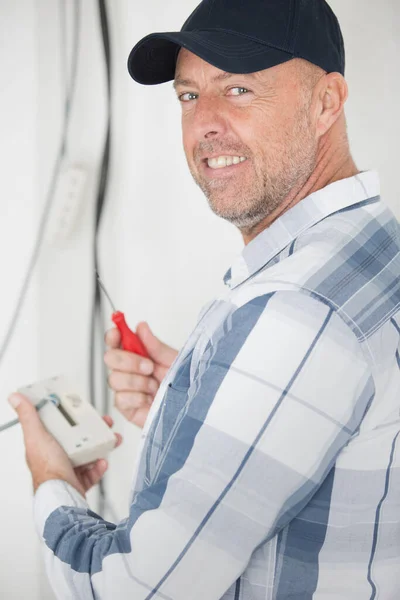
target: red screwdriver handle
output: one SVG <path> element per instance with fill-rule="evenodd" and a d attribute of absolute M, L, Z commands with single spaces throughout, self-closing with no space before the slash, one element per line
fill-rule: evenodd
<path fill-rule="evenodd" d="M 147 358 L 149 357 L 148 353 L 139 337 L 133 332 L 131 330 L 128 326 L 125 319 L 124 313 L 117 311 L 112 316 L 112 320 L 119 330 L 121 334 L 121 341 L 123 349 Z"/>

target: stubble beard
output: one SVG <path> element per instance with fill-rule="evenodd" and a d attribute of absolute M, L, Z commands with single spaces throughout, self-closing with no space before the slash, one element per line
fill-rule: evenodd
<path fill-rule="evenodd" d="M 199 173 L 190 168 L 191 173 L 197 185 L 201 188 L 207 199 L 210 207 L 215 214 L 233 224 L 243 233 L 249 233 L 278 209 L 293 192 L 302 188 L 315 170 L 317 159 L 317 145 L 312 133 L 308 117 L 308 111 L 302 109 L 299 113 L 295 126 L 283 142 L 283 149 L 280 153 L 270 150 L 270 162 L 261 166 L 254 160 L 250 149 L 245 147 L 238 148 L 235 144 L 224 143 L 222 148 L 218 148 L 218 143 L 202 144 L 198 151 L 215 153 L 221 150 L 221 156 L 228 153 L 248 157 L 254 170 L 249 184 L 249 173 L 245 179 L 239 175 L 228 180 L 219 179 L 211 180 L 201 177 Z"/>

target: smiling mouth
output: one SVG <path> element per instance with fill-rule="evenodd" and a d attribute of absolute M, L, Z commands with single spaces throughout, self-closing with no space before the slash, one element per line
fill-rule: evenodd
<path fill-rule="evenodd" d="M 204 159 L 205 164 L 211 169 L 216 170 L 222 169 L 245 162 L 248 158 L 241 156 L 230 156 L 222 155 L 217 157 L 213 158 Z"/>

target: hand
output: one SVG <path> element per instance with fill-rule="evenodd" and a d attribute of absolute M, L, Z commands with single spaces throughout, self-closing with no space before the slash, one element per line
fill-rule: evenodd
<path fill-rule="evenodd" d="M 37 411 L 30 401 L 21 394 L 13 394 L 8 400 L 17 413 L 22 427 L 24 437 L 27 463 L 32 475 L 34 492 L 43 483 L 49 480 L 60 479 L 70 484 L 85 497 L 86 492 L 101 480 L 108 467 L 107 461 L 102 459 L 90 464 L 83 466 L 74 469 L 65 451 L 43 425 Z M 102 417 L 110 428 L 114 424 L 110 416 Z M 122 437 L 116 433 L 116 447 L 122 443 Z"/>
<path fill-rule="evenodd" d="M 105 337 L 106 344 L 111 348 L 105 353 L 104 359 L 107 366 L 111 371 L 109 378 L 109 386 L 115 392 L 114 403 L 118 410 L 130 421 L 138 426 L 143 427 L 152 403 L 162 380 L 178 354 L 176 350 L 165 344 L 153 335 L 147 323 L 139 323 L 136 332 L 147 350 L 151 359 L 147 359 L 135 354 L 120 349 L 121 337 L 118 329 L 114 328 L 108 331 Z"/>

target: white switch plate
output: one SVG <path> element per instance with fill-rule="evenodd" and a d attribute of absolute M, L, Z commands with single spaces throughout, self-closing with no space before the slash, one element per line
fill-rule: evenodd
<path fill-rule="evenodd" d="M 49 402 L 39 410 L 39 415 L 46 428 L 62 446 L 69 457 L 74 467 L 87 464 L 101 458 L 105 458 L 115 446 L 115 436 L 92 405 L 76 393 L 76 388 L 65 376 L 58 376 L 18 389 L 20 393 L 29 398 L 34 405 L 53 394 L 60 399 L 60 406 Z"/>
<path fill-rule="evenodd" d="M 73 164 L 62 166 L 54 194 L 51 210 L 48 221 L 46 238 L 49 243 L 53 245 L 59 245 L 65 243 L 72 235 L 77 226 L 78 218 L 84 202 L 88 172 L 86 168 L 81 165 Z"/>

